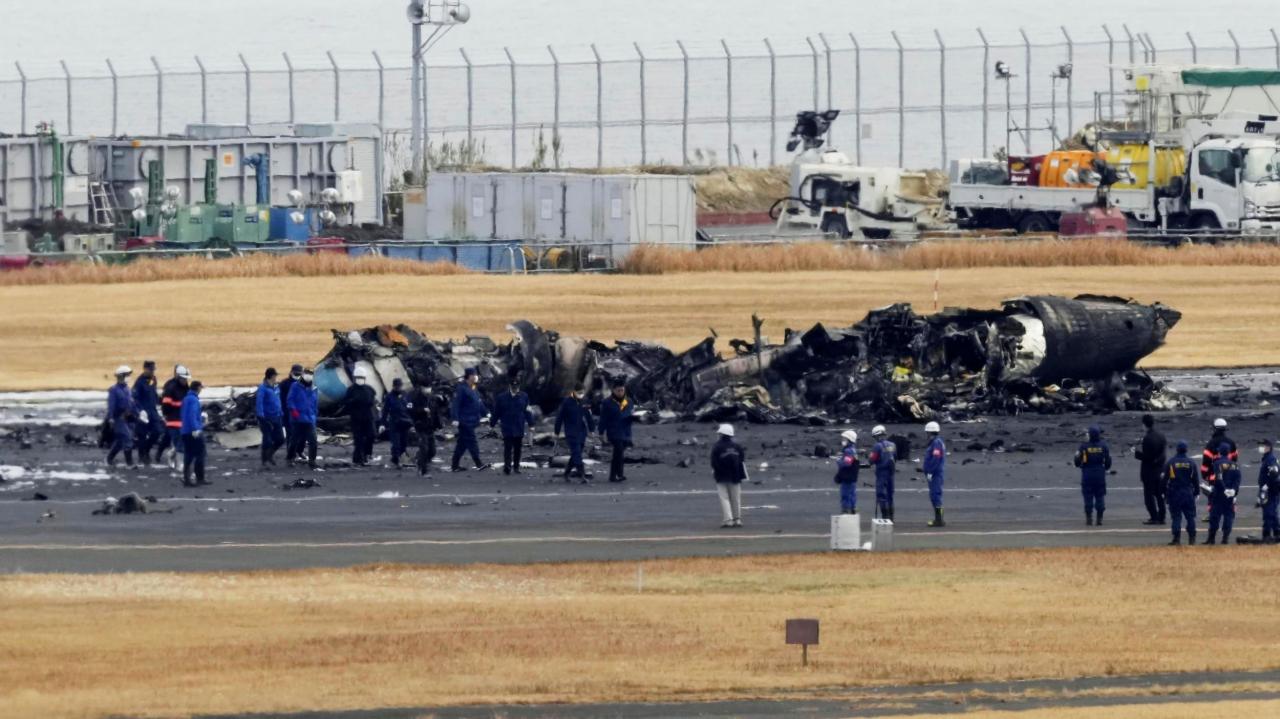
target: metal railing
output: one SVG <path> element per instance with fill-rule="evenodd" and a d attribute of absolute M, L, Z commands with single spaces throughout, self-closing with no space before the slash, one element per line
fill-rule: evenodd
<path fill-rule="evenodd" d="M 1065 28 L 1000 37 L 982 30 L 936 32 L 924 37 L 891 32 L 887 43 L 850 33 L 820 33 L 801 42 L 676 42 L 665 47 L 601 46 L 514 51 L 508 48 L 429 55 L 424 102 L 428 135 L 437 155 L 464 150 L 484 162 L 519 167 L 674 165 L 774 165 L 786 160 L 783 147 L 796 110 L 835 107 L 847 114 L 833 129 L 833 140 L 862 164 L 944 168 L 951 158 L 987 156 L 1004 143 L 1006 114 L 1012 126 L 1015 152 L 1031 152 L 1050 127 L 1065 135 L 1092 117 L 1094 92 L 1114 93 L 1123 85 L 1122 66 L 1142 62 L 1198 63 L 1280 68 L 1280 37 L 1274 29 L 1209 38 L 1186 32 L 1174 42 L 1156 41 L 1149 33 L 1105 27 L 1073 32 Z M 378 55 L 326 52 L 307 57 L 249 58 L 242 54 L 217 64 L 200 57 L 184 63 L 105 61 L 99 66 L 15 62 L 0 78 L 0 131 L 31 132 L 38 121 L 54 121 L 63 134 L 162 134 L 182 132 L 189 123 L 374 123 L 390 131 L 391 171 L 399 173 L 408 163 L 409 68 Z M 1009 64 L 1014 77 L 1000 81 L 991 72 L 997 59 Z M 1068 78 L 1051 78 L 1058 64 L 1074 67 Z"/>

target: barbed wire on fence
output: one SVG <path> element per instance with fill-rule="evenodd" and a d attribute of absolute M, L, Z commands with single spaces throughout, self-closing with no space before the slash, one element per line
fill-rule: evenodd
<path fill-rule="evenodd" d="M 424 105 L 428 138 L 484 147 L 488 165 L 530 166 L 549 136 L 557 141 L 556 164 L 576 166 L 628 166 L 654 164 L 777 165 L 796 110 L 838 108 L 846 113 L 830 137 L 860 163 L 918 167 L 945 166 L 954 158 L 988 156 L 1009 137 L 1009 151 L 1031 152 L 1052 135 L 1068 134 L 1099 111 L 1115 114 L 1117 105 L 1095 106 L 1095 92 L 1113 97 L 1123 84 L 1123 65 L 1156 63 L 1196 63 L 1280 68 L 1280 37 L 1274 29 L 1205 42 L 1188 30 L 1177 45 L 1140 31 L 1102 26 L 1085 36 L 1061 29 L 994 41 L 984 31 L 935 33 L 931 42 L 890 32 L 891 43 L 863 43 L 856 33 L 820 33 L 799 43 L 703 41 L 644 48 L 639 45 L 514 51 L 507 48 L 428 56 Z M 187 64 L 105 60 L 100 67 L 13 63 L 14 73 L 0 78 L 0 131 L 31 132 L 38 121 L 50 121 L 65 135 L 118 135 L 177 134 L 196 123 L 250 126 L 266 123 L 365 123 L 394 134 L 409 126 L 409 67 L 377 54 L 327 53 L 296 58 L 285 52 L 269 64 L 264 57 L 194 58 Z M 1014 75 L 1003 88 L 991 70 L 997 60 L 1009 63 Z M 1059 64 L 1073 66 L 1066 78 L 1051 77 Z"/>

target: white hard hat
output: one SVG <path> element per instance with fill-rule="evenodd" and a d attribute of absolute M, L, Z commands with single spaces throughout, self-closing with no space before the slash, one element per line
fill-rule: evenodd
<path fill-rule="evenodd" d="M 857 441 L 857 435 L 856 431 L 852 430 L 847 430 L 841 434 L 841 438 L 851 444 L 855 444 Z"/>
<path fill-rule="evenodd" d="M 721 424 L 718 429 L 718 434 L 724 436 L 731 437 L 735 437 L 735 432 L 734 427 L 730 424 Z"/>
<path fill-rule="evenodd" d="M 932 422 L 927 423 L 924 430 L 928 433 L 940 433 L 941 429 L 939 423 L 935 421 L 930 421 Z"/>
<path fill-rule="evenodd" d="M 115 374 L 117 377 L 124 376 L 132 374 L 132 370 L 129 366 L 125 365 L 121 365 L 116 369 Z"/>
<path fill-rule="evenodd" d="M 190 372 L 185 366 L 181 365 L 176 365 L 175 370 L 175 376 L 184 379 L 190 379 Z"/>
<path fill-rule="evenodd" d="M 362 379 L 367 379 L 368 375 L 366 368 L 359 366 L 354 369 L 352 376 L 353 378 Z"/>
<path fill-rule="evenodd" d="M 1228 427 L 1227 421 L 1223 418 L 1219 418 L 1214 420 L 1213 426 L 1217 429 L 1224 429 Z"/>
<path fill-rule="evenodd" d="M 873 437 L 879 437 L 885 435 L 887 430 L 883 425 L 877 425 L 872 429 L 871 433 Z"/>

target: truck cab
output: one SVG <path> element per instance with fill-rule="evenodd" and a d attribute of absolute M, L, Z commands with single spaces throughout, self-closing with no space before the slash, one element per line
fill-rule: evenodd
<path fill-rule="evenodd" d="M 1208 139 L 1194 147 L 1188 166 L 1188 189 L 1187 206 L 1192 227 L 1203 229 L 1221 229 L 1251 233 L 1280 230 L 1280 144 L 1275 137 L 1244 137 Z"/>

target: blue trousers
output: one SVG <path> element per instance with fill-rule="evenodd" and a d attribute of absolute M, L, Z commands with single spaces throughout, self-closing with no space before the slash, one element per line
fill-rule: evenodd
<path fill-rule="evenodd" d="M 1229 498 L 1217 501 L 1210 501 L 1209 525 L 1209 533 L 1211 538 L 1215 536 L 1220 526 L 1222 530 L 1222 542 L 1226 543 L 1233 528 L 1235 513 L 1234 503 Z"/>
<path fill-rule="evenodd" d="M 264 464 L 272 460 L 276 451 L 285 444 L 282 417 L 259 417 L 258 421 L 261 434 L 261 460 Z"/>
<path fill-rule="evenodd" d="M 1106 489 L 1105 485 L 1082 484 L 1082 494 L 1084 502 L 1084 508 L 1086 513 L 1090 513 L 1095 511 L 1101 515 L 1105 510 L 1105 501 Z"/>
<path fill-rule="evenodd" d="M 570 457 L 568 466 L 565 472 L 566 477 L 575 469 L 579 470 L 580 476 L 585 477 L 585 465 L 583 459 L 583 452 L 585 445 L 586 437 L 565 437 L 570 451 Z"/>
<path fill-rule="evenodd" d="M 856 513 L 857 509 L 856 482 L 840 482 L 839 487 L 842 512 L 849 513 Z"/>
<path fill-rule="evenodd" d="M 128 465 L 133 465 L 133 450 L 134 446 L 133 435 L 133 424 L 127 419 L 120 417 L 112 421 L 113 439 L 111 448 L 107 456 L 107 462 L 112 463 L 120 452 L 124 451 Z"/>
<path fill-rule="evenodd" d="M 177 454 L 181 455 L 185 450 L 180 428 L 178 427 L 166 427 L 166 433 L 170 443 Z"/>
<path fill-rule="evenodd" d="M 876 501 L 880 504 L 891 507 L 894 501 L 894 477 L 891 476 L 882 478 L 877 476 L 875 484 Z"/>
<path fill-rule="evenodd" d="M 1263 537 L 1267 536 L 1280 538 L 1280 496 L 1271 498 L 1262 506 L 1262 519 Z"/>
<path fill-rule="evenodd" d="M 144 461 L 152 448 L 156 446 L 160 438 L 164 433 L 164 427 L 163 423 L 158 415 L 147 415 L 140 419 L 137 425 L 137 447 Z"/>
<path fill-rule="evenodd" d="M 930 477 L 928 483 L 929 495 L 933 508 L 938 509 L 942 509 L 944 475 L 940 472 Z"/>
<path fill-rule="evenodd" d="M 399 465 L 402 456 L 406 451 L 409 431 L 409 427 L 404 427 L 388 426 L 388 432 L 390 444 L 391 457 L 393 464 Z"/>
<path fill-rule="evenodd" d="M 186 433 L 182 438 L 184 449 L 183 478 L 185 484 L 190 484 L 192 470 L 194 469 L 196 480 L 204 483 L 205 477 L 206 445 L 203 437 L 198 438 Z"/>
<path fill-rule="evenodd" d="M 1196 508 L 1194 499 L 1176 499 L 1170 498 L 1167 504 L 1167 510 L 1171 518 L 1171 526 L 1172 534 L 1175 539 L 1180 537 L 1183 521 L 1185 520 L 1188 536 L 1194 538 L 1196 531 Z"/>
<path fill-rule="evenodd" d="M 475 432 L 476 428 L 460 423 L 458 429 L 451 467 L 458 468 L 464 453 L 469 454 L 478 468 L 482 463 L 480 457 L 478 440 Z"/>

